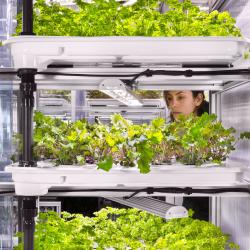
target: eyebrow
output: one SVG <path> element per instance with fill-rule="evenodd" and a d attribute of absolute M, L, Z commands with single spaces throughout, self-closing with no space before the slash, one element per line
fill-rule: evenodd
<path fill-rule="evenodd" d="M 185 92 L 182 91 L 180 91 L 175 94 L 177 95 Z"/>
<path fill-rule="evenodd" d="M 183 91 L 180 91 L 176 93 L 176 95 L 184 93 Z M 171 96 L 173 96 L 169 93 L 166 94 Z"/>

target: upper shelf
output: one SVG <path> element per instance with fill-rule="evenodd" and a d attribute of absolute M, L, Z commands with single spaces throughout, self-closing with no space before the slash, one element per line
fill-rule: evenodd
<path fill-rule="evenodd" d="M 36 74 L 36 81 L 38 89 L 66 89 L 75 90 L 82 89 L 89 90 L 98 89 L 101 82 L 105 79 L 110 78 L 110 75 L 119 77 L 121 79 L 132 79 L 127 74 L 139 74 L 147 69 L 156 70 L 185 70 L 190 69 L 198 71 L 205 71 L 227 69 L 229 65 L 234 66 L 229 69 L 246 68 L 250 67 L 250 59 L 244 59 L 245 52 L 249 52 L 250 44 L 241 38 L 229 37 L 63 37 L 29 36 L 20 36 L 11 38 L 3 43 L 10 48 L 14 68 L 37 68 L 41 74 Z M 249 81 L 249 75 L 208 75 L 203 75 L 188 77 L 184 76 L 168 75 L 140 76 L 136 81 L 136 88 L 143 90 L 162 90 L 166 89 L 171 90 L 183 89 L 198 90 L 222 90 L 224 85 L 229 82 Z M 61 73 L 74 74 L 89 74 L 93 76 L 68 75 L 66 76 Z M 21 81 L 16 77 L 11 77 L 15 84 Z M 48 74 L 52 72 L 60 73 L 58 75 Z"/>
<path fill-rule="evenodd" d="M 125 190 L 120 193 L 108 191 L 102 196 L 123 196 L 127 189 L 139 189 L 150 187 L 189 187 L 202 188 L 207 187 L 211 188 L 222 187 L 235 187 L 249 184 L 243 180 L 245 166 L 238 163 L 228 163 L 222 166 L 206 165 L 208 166 L 198 167 L 178 164 L 170 165 L 152 166 L 149 174 L 141 174 L 137 168 L 114 167 L 108 172 L 98 169 L 95 165 L 77 166 L 67 166 L 49 167 L 48 163 L 38 162 L 38 167 L 28 167 L 6 166 L 5 171 L 12 173 L 12 177 L 15 184 L 15 190 L 17 195 L 25 195 L 29 196 L 44 195 L 48 193 L 49 189 L 64 189 L 66 193 L 76 188 L 86 191 L 82 191 L 82 196 L 90 196 L 95 194 L 87 190 L 90 189 L 109 189 L 114 190 L 121 189 Z M 100 191 L 95 191 L 100 195 Z"/>
<path fill-rule="evenodd" d="M 13 66 L 16 68 L 31 68 L 46 69 L 48 65 L 54 63 L 58 64 L 69 63 L 86 65 L 96 63 L 106 63 L 150 65 L 154 64 L 171 65 L 197 65 L 208 64 L 219 65 L 228 65 L 236 62 L 242 58 L 249 44 L 241 38 L 229 37 L 63 37 L 33 36 L 21 36 L 17 37 L 13 37 L 4 42 L 10 48 L 13 59 Z"/>

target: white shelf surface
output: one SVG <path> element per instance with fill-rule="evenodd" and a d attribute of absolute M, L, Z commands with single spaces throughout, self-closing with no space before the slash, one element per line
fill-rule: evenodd
<path fill-rule="evenodd" d="M 13 68 L 36 68 L 41 72 L 60 72 L 72 74 L 76 73 L 87 74 L 107 75 L 130 74 L 137 74 L 147 69 L 162 70 L 185 70 L 189 68 L 182 68 L 183 65 L 193 65 L 192 70 L 210 70 L 206 68 L 195 68 L 195 65 L 213 65 L 217 66 L 234 64 L 234 69 L 239 68 L 243 65 L 245 69 L 250 66 L 250 59 L 244 59 L 244 53 L 248 51 L 250 47 L 250 43 L 240 38 L 230 37 L 64 37 L 18 36 L 5 41 L 5 45 L 10 48 L 13 61 Z M 222 90 L 225 82 L 234 81 L 244 81 L 250 78 L 246 76 L 229 75 L 225 76 L 211 76 L 210 75 L 189 77 L 181 76 L 157 76 L 147 77 L 143 76 L 137 79 L 137 85 L 138 89 L 158 90 L 167 89 L 218 90 Z M 36 75 L 36 81 L 39 89 L 98 89 L 100 82 L 109 77 L 101 76 L 92 77 L 49 75 Z M 51 64 L 68 64 L 73 66 L 73 68 L 46 68 Z M 131 79 L 131 77 L 118 77 L 121 79 Z M 19 79 L 15 77 L 15 83 L 19 83 Z M 123 67 L 114 67 L 115 65 Z M 136 67 L 129 67 L 132 65 Z"/>
<path fill-rule="evenodd" d="M 62 37 L 58 36 L 54 37 L 44 36 L 19 36 L 8 39 L 4 44 L 10 48 L 15 68 L 32 68 L 45 69 L 48 64 L 55 63 L 110 63 L 152 63 L 177 64 L 181 63 L 216 64 L 231 64 L 242 58 L 249 44 L 241 38 L 229 37 Z"/>
<path fill-rule="evenodd" d="M 114 167 L 108 172 L 99 169 L 95 166 L 91 165 L 81 166 L 71 166 L 43 167 L 47 165 L 39 162 L 38 166 L 44 165 L 41 167 L 18 167 L 15 165 L 6 167 L 5 171 L 12 173 L 12 177 L 15 184 L 15 191 L 17 195 L 25 195 L 29 196 L 38 195 L 47 195 L 49 188 L 58 189 L 68 189 L 69 191 L 75 188 L 86 189 L 140 189 L 148 187 L 191 187 L 195 188 L 232 187 L 244 185 L 248 185 L 242 180 L 244 168 L 243 166 L 235 166 L 229 165 L 215 166 L 211 165 L 199 167 L 183 165 L 170 165 L 152 166 L 149 174 L 141 174 L 137 168 Z M 103 196 L 119 196 L 120 194 L 116 192 L 113 194 L 107 193 L 102 193 Z M 87 192 L 85 196 L 91 196 Z"/>

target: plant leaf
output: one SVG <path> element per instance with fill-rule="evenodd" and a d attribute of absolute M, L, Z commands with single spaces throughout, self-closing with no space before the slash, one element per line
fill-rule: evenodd
<path fill-rule="evenodd" d="M 112 167 L 113 163 L 113 159 L 112 156 L 108 155 L 109 156 L 105 156 L 103 160 L 99 162 L 98 161 L 97 167 L 98 165 L 98 169 L 102 169 L 106 171 L 109 171 Z"/>

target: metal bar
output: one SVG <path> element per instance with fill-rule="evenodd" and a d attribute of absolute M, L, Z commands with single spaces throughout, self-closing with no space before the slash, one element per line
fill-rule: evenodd
<path fill-rule="evenodd" d="M 23 22 L 22 25 L 23 23 L 22 31 L 20 35 L 36 35 L 33 32 L 33 0 L 23 0 L 23 19 L 22 17 Z"/>
<path fill-rule="evenodd" d="M 211 1 L 210 5 L 209 7 L 210 11 L 219 10 L 221 10 L 223 6 L 227 1 L 228 3 L 228 0 L 217 0 L 215 1 Z"/>
<path fill-rule="evenodd" d="M 77 112 L 85 111 L 104 114 L 109 113 L 125 112 L 130 114 L 139 113 L 142 115 L 147 114 L 155 114 L 161 111 L 164 111 L 165 109 L 160 107 L 160 108 L 154 107 L 156 108 L 149 108 L 144 106 L 141 108 L 137 108 L 129 106 L 127 107 L 118 107 L 120 106 L 114 107 L 107 106 L 99 107 L 91 106 L 89 107 L 76 107 L 74 110 Z M 53 113 L 57 114 L 60 112 L 70 113 L 71 109 L 70 105 L 61 106 L 59 105 L 51 105 L 47 104 L 49 105 L 40 105 L 40 107 L 38 107 L 38 110 L 45 113 L 46 114 L 53 114 Z M 47 100 L 45 99 L 44 103 Z"/>
<path fill-rule="evenodd" d="M 70 104 L 71 108 L 71 121 L 75 122 L 76 120 L 76 91 L 71 91 L 71 106 Z"/>

